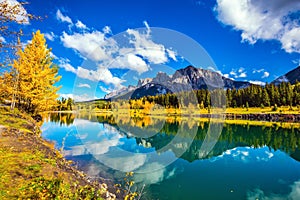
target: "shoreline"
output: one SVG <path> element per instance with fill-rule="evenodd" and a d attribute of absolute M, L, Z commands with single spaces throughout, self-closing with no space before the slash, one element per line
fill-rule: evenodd
<path fill-rule="evenodd" d="M 99 198 L 113 200 L 113 199 L 123 199 L 115 195 L 115 190 L 113 180 L 108 180 L 102 177 L 96 180 L 88 176 L 77 168 L 72 162 L 68 160 L 54 147 L 54 143 L 46 140 L 41 137 L 41 132 L 39 124 L 29 117 L 21 113 L 14 114 L 2 110 L 0 122 L 0 158 L 5 161 L 0 168 L 0 174 L 7 178 L 0 180 L 0 199 L 24 198 L 28 199 L 37 198 L 37 199 L 46 197 L 50 198 L 89 198 L 87 199 Z M 20 120 L 22 127 L 15 127 Z M 30 191 L 32 187 L 38 191 Z M 39 187 L 44 189 L 39 191 Z M 23 191 L 24 187 L 27 190 Z M 33 185 L 39 185 L 38 187 Z"/>
<path fill-rule="evenodd" d="M 127 112 L 115 112 L 107 110 L 99 110 L 95 111 L 91 110 L 92 111 L 84 110 L 80 110 L 78 111 L 74 111 L 71 113 L 76 114 L 102 114 L 121 115 L 142 116 L 155 116 L 162 117 L 160 116 L 171 117 L 185 117 L 208 118 L 223 118 L 226 120 L 244 120 L 255 121 L 278 122 L 300 122 L 300 112 L 299 114 L 291 113 L 278 113 L 280 112 L 272 113 L 238 113 L 228 112 L 222 113 L 218 112 L 212 113 L 202 113 L 198 114 L 194 113 L 176 113 L 164 112 L 146 113 L 142 112 L 142 110 L 137 113 L 131 114 L 133 113 Z M 59 112 L 50 112 L 53 113 L 64 113 L 66 112 L 62 112 L 58 111 Z"/>

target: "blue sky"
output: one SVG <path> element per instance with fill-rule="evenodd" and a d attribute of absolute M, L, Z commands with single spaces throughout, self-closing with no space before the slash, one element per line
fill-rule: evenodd
<path fill-rule="evenodd" d="M 53 49 L 54 60 L 60 67 L 59 74 L 63 76 L 59 84 L 63 86 L 60 92 L 61 96 L 72 96 L 78 100 L 83 100 L 95 97 L 100 98 L 108 92 L 136 82 L 139 77 L 154 76 L 157 71 L 163 71 L 172 72 L 171 68 L 175 69 L 182 68 L 187 64 L 196 64 L 179 54 L 180 42 L 186 42 L 179 40 L 167 43 L 169 32 L 162 36 L 156 31 L 148 27 L 159 27 L 176 31 L 174 34 L 181 33 L 201 45 L 210 56 L 214 66 L 204 62 L 195 67 L 212 68 L 228 77 L 237 80 L 244 80 L 258 82 L 269 82 L 298 66 L 300 61 L 300 2 L 296 0 L 273 0 L 272 3 L 261 0 L 218 0 L 214 1 L 176 0 L 125 0 L 89 0 L 85 1 L 73 0 L 59 0 L 45 1 L 31 0 L 25 7 L 28 12 L 47 18 L 41 21 L 32 21 L 23 27 L 25 33 L 30 33 L 39 29 L 45 34 L 48 46 Z M 119 44 L 124 40 L 118 37 L 118 33 L 125 33 L 130 39 L 129 44 Z M 131 51 L 146 48 L 141 52 L 123 56 L 122 52 L 129 48 L 130 44 Z M 180 54 L 188 55 L 197 54 L 198 49 L 190 48 Z M 136 74 L 123 77 L 128 70 Z M 29 35 L 25 35 L 22 39 L 24 43 L 29 39 Z M 110 67 L 106 66 L 111 60 L 115 61 Z M 157 52 L 151 52 L 151 48 L 155 48 Z M 143 28 L 140 32 L 134 29 Z M 116 56 L 122 57 L 116 61 Z M 162 64 L 169 67 L 162 68 Z M 161 65 L 155 69 L 155 65 Z"/>

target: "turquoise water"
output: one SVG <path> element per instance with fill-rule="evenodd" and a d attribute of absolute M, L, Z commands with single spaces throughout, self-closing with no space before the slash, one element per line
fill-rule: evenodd
<path fill-rule="evenodd" d="M 245 125 L 225 124 L 217 123 L 222 129 L 214 128 L 208 131 L 213 126 L 208 122 L 203 122 L 192 119 L 179 121 L 175 119 L 157 118 L 124 118 L 109 116 L 76 116 L 69 114 L 64 116 L 57 114 L 48 116 L 42 127 L 44 138 L 55 142 L 57 148 L 62 150 L 66 158 L 74 161 L 79 168 L 93 178 L 104 177 L 112 179 L 116 182 L 122 183 L 125 173 L 131 171 L 136 172 L 131 179 L 135 181 L 134 187 L 139 191 L 145 184 L 142 199 L 251 199 L 300 199 L 300 153 L 298 149 L 300 141 L 300 131 L 295 128 L 287 129 L 275 126 L 271 127 Z"/>

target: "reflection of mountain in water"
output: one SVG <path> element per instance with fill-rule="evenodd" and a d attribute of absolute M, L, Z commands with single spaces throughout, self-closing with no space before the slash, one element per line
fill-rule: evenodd
<path fill-rule="evenodd" d="M 188 121 L 179 121 L 175 119 L 161 118 L 159 119 L 150 117 L 135 119 L 130 117 L 122 118 L 110 115 L 96 116 L 90 116 L 76 116 L 82 119 L 86 119 L 90 121 L 102 123 L 108 126 L 116 128 L 121 134 L 131 138 L 135 138 L 137 144 L 148 148 L 152 147 L 158 152 L 162 153 L 162 152 L 170 150 L 174 153 L 176 157 L 180 157 L 185 160 L 192 162 L 195 160 L 210 158 L 221 155 L 228 150 L 238 147 L 247 147 L 245 146 L 256 148 L 267 146 L 271 149 L 284 151 L 294 159 L 300 162 L 300 152 L 299 148 L 300 140 L 300 133 L 299 129 L 293 128 L 289 129 L 275 126 L 268 127 L 264 126 L 225 124 L 224 125 L 222 132 L 217 142 L 212 150 L 207 154 L 203 154 L 200 149 L 205 138 L 209 127 L 209 122 L 196 122 L 191 119 Z M 197 133 L 190 146 L 186 139 L 187 137 L 190 141 L 190 134 L 191 130 L 196 130 Z M 183 140 L 173 140 L 176 135 L 181 137 Z M 168 149 L 164 148 L 169 144 Z M 68 119 L 73 119 L 73 117 L 68 117 Z M 183 156 L 181 152 L 185 152 Z M 184 130 L 179 133 L 179 130 Z"/>
<path fill-rule="evenodd" d="M 178 144 L 174 144 L 171 149 L 175 154 L 182 151 L 178 151 L 179 148 L 186 148 L 185 153 L 180 157 L 190 162 L 196 160 L 205 158 L 209 158 L 221 155 L 226 151 L 238 147 L 245 147 L 245 146 L 257 148 L 267 146 L 271 149 L 284 151 L 296 160 L 300 161 L 300 152 L 298 149 L 300 141 L 300 131 L 297 129 L 286 129 L 275 127 L 254 126 L 250 126 L 234 125 L 225 124 L 221 134 L 218 141 L 210 153 L 204 157 L 202 157 L 203 153 L 199 151 L 201 147 L 208 130 L 208 123 L 204 123 L 204 126 L 198 128 L 197 134 L 190 147 L 186 147 L 185 143 Z M 147 144 L 147 147 L 154 147 L 158 151 L 169 142 L 170 142 L 176 133 L 177 132 L 167 132 L 164 134 L 158 134 L 150 138 L 137 138 L 137 143 L 142 144 Z M 175 123 L 174 126 L 178 126 Z"/>
<path fill-rule="evenodd" d="M 246 146 L 256 148 L 267 146 L 271 149 L 284 151 L 296 160 L 300 160 L 300 154 L 298 149 L 300 142 L 300 131 L 297 129 L 288 129 L 277 127 L 272 127 L 244 125 L 236 125 L 224 124 L 223 129 L 218 141 L 212 150 L 208 154 L 203 157 L 203 154 L 200 149 L 208 130 L 209 122 L 200 122 L 200 125 L 195 124 L 192 126 L 197 126 L 197 134 L 189 148 L 184 139 L 179 143 L 172 144 L 170 148 L 177 157 L 179 156 L 184 159 L 190 162 L 200 159 L 209 158 L 221 155 L 226 151 L 238 147 L 244 147 Z M 189 130 L 191 130 L 191 126 L 184 122 L 175 122 L 171 123 L 165 122 L 162 128 L 156 131 L 161 133 L 160 134 L 156 134 L 150 137 L 136 138 L 136 142 L 140 145 L 142 145 L 147 148 L 154 147 L 156 151 L 159 151 L 173 140 L 178 131 L 179 127 L 186 129 L 186 135 L 181 135 L 181 137 L 189 137 Z M 143 132 L 143 128 L 135 127 L 135 132 Z M 185 152 L 181 157 L 182 148 L 184 148 Z M 122 124 L 122 128 L 126 126 L 126 124 Z M 130 129 L 130 124 L 128 124 L 128 129 Z"/>

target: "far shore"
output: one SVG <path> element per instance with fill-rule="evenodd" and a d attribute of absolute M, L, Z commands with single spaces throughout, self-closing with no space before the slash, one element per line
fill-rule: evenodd
<path fill-rule="evenodd" d="M 147 110 L 143 109 L 129 109 L 125 108 L 115 109 L 86 109 L 67 111 L 50 111 L 47 113 L 70 113 L 74 114 L 89 113 L 99 114 L 124 115 L 130 115 L 131 117 L 138 116 L 136 117 L 147 116 L 151 116 L 172 117 L 170 116 L 179 117 L 185 117 L 208 118 L 224 118 L 230 120 L 246 120 L 263 121 L 286 122 L 300 122 L 300 107 L 280 107 L 275 111 L 270 107 L 265 108 L 233 108 L 219 109 L 213 108 L 209 110 L 207 109 L 201 109 L 197 108 L 191 109 L 186 108 L 182 109 L 176 109 L 172 108 Z"/>

